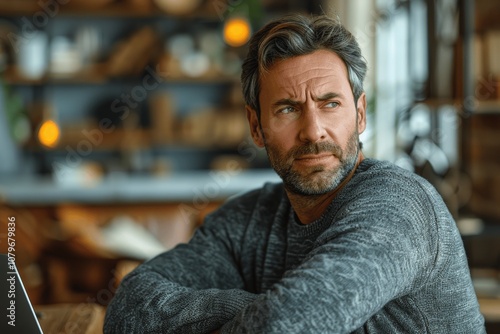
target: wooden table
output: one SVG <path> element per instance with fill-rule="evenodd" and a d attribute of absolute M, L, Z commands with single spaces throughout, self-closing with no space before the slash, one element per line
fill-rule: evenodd
<path fill-rule="evenodd" d="M 79 304 L 66 304 L 40 305 L 34 307 L 44 334 L 63 334 L 67 333 L 76 334 L 102 334 L 105 311 L 105 307 L 92 303 L 83 303 Z"/>

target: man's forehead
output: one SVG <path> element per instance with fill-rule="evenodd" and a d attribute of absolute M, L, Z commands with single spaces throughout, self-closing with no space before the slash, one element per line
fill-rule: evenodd
<path fill-rule="evenodd" d="M 322 50 L 318 50 L 313 53 L 289 58 L 277 61 L 266 71 L 263 71 L 260 76 L 261 84 L 270 81 L 282 81 L 285 83 L 293 84 L 300 83 L 301 80 L 314 79 L 328 79 L 333 75 L 338 80 L 343 78 L 348 79 L 346 66 L 342 59 L 332 51 Z M 287 82 L 292 79 L 294 82 Z"/>
<path fill-rule="evenodd" d="M 347 68 L 341 58 L 337 56 L 334 52 L 325 50 L 319 50 L 313 53 L 277 61 L 268 71 L 261 74 L 261 86 L 264 91 L 270 89 L 282 91 L 291 97 L 297 93 L 296 90 L 305 87 L 315 88 L 317 95 L 333 92 L 340 93 L 344 89 L 350 89 L 347 72 Z"/>

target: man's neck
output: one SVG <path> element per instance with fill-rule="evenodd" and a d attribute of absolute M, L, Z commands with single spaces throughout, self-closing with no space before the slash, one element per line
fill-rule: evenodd
<path fill-rule="evenodd" d="M 362 152 L 360 152 L 356 163 L 354 167 L 348 175 L 335 190 L 325 194 L 314 196 L 301 195 L 286 191 L 292 206 L 298 218 L 302 224 L 309 224 L 317 220 L 324 212 L 337 195 L 340 190 L 350 181 L 360 163 L 364 158 Z"/>

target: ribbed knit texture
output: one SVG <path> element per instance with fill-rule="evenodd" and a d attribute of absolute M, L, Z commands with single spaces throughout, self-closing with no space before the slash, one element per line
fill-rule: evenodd
<path fill-rule="evenodd" d="M 447 333 L 485 334 L 484 323 L 473 288 L 462 242 L 454 221 L 441 198 L 430 184 L 420 177 L 386 162 L 364 159 L 350 182 L 342 189 L 321 218 L 309 225 L 301 225 L 296 218 L 281 184 L 270 184 L 229 201 L 209 216 L 188 245 L 181 245 L 142 265 L 124 279 L 106 314 L 104 333 L 208 333 L 221 327 L 221 333 L 301 333 Z"/>

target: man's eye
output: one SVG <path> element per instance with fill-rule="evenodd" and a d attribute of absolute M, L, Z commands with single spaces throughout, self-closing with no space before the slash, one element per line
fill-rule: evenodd
<path fill-rule="evenodd" d="M 339 105 L 339 103 L 337 102 L 328 102 L 325 106 L 327 107 L 334 108 L 338 107 Z"/>
<path fill-rule="evenodd" d="M 292 113 L 295 109 L 293 107 L 289 106 L 284 108 L 283 108 L 278 111 L 278 113 L 283 114 L 287 114 Z"/>

